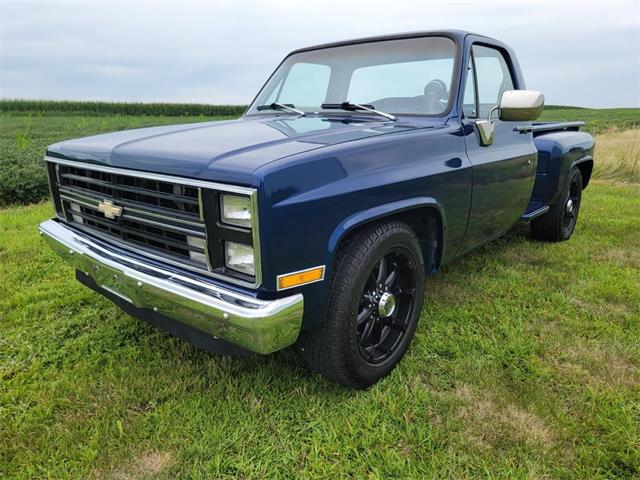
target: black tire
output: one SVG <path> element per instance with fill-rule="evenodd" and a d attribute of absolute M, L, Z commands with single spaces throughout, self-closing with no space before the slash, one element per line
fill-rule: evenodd
<path fill-rule="evenodd" d="M 550 210 L 545 214 L 531 220 L 531 230 L 532 236 L 536 239 L 549 242 L 556 242 L 568 240 L 571 236 L 575 228 L 579 213 L 583 186 L 581 173 L 579 169 L 573 168 L 570 173 L 559 199 L 557 203 L 551 206 Z"/>
<path fill-rule="evenodd" d="M 347 238 L 337 253 L 332 280 L 327 318 L 324 325 L 319 329 L 302 333 L 298 345 L 307 364 L 312 370 L 338 383 L 355 388 L 366 388 L 390 373 L 406 352 L 415 331 L 423 303 L 425 268 L 418 239 L 412 229 L 401 221 L 389 221 L 364 228 Z"/>

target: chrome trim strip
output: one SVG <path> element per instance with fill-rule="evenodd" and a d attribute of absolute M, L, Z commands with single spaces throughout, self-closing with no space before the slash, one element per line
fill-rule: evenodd
<path fill-rule="evenodd" d="M 216 275 L 201 267 L 189 264 L 184 261 L 179 261 L 179 259 L 174 259 L 168 256 L 157 255 L 150 251 L 130 243 L 126 243 L 114 237 L 102 234 L 99 230 L 89 229 L 85 226 L 73 223 L 72 226 L 78 230 L 88 235 L 120 248 L 145 257 L 188 271 L 213 277 L 216 277 Z M 227 276 L 220 279 L 227 279 Z"/>
<path fill-rule="evenodd" d="M 279 350 L 295 342 L 299 334 L 303 315 L 304 300 L 301 294 L 268 301 L 232 291 L 211 283 L 170 271 L 110 249 L 107 244 L 95 240 L 55 220 L 49 220 L 40 224 L 39 230 L 51 248 L 65 260 L 104 288 L 130 300 L 135 307 L 150 309 L 250 350 L 264 354 Z"/>
<path fill-rule="evenodd" d="M 116 204 L 122 206 L 124 210 L 123 212 L 129 211 L 135 213 L 142 215 L 146 215 L 160 219 L 170 221 L 188 226 L 191 226 L 202 229 L 206 226 L 202 223 L 192 222 L 175 217 L 173 218 L 160 214 L 151 211 L 141 210 L 137 208 L 124 205 L 120 202 L 116 202 Z M 168 228 L 171 228 L 171 224 L 158 223 L 158 225 L 168 226 Z M 123 213 L 123 218 L 126 218 L 125 213 Z M 134 217 L 129 215 L 129 218 L 134 218 Z"/>
<path fill-rule="evenodd" d="M 133 302 L 130 298 L 114 289 L 105 285 L 100 285 L 100 289 L 101 288 L 114 295 L 128 302 L 129 303 L 133 304 Z"/>
<path fill-rule="evenodd" d="M 539 208 L 533 211 L 527 213 L 523 213 L 521 217 L 521 220 L 528 221 L 538 217 L 546 213 L 550 210 L 550 206 L 549 205 L 545 205 L 545 206 Z"/>
<path fill-rule="evenodd" d="M 585 125 L 585 121 L 573 121 L 571 122 L 562 122 L 532 125 L 526 126 L 517 126 L 513 129 L 518 132 L 524 133 L 545 131 L 560 130 L 572 128 L 577 128 L 581 127 Z"/>
<path fill-rule="evenodd" d="M 202 188 L 198 188 L 198 199 L 199 215 L 200 219 L 204 224 L 205 219 L 204 217 L 204 213 L 202 197 Z"/>
<path fill-rule="evenodd" d="M 206 228 L 206 224 L 204 214 L 203 200 L 202 193 L 202 188 L 198 188 L 198 206 L 199 216 L 201 223 L 204 227 L 205 237 L 205 245 L 204 252 L 207 270 L 210 275 L 213 269 L 209 252 L 209 240 L 208 229 Z"/>
<path fill-rule="evenodd" d="M 97 211 L 98 207 L 96 203 L 92 203 L 87 197 L 82 198 L 71 196 L 66 192 L 60 192 L 60 199 L 64 200 L 82 205 L 86 207 L 91 208 Z"/>
<path fill-rule="evenodd" d="M 326 265 L 317 265 L 319 266 L 312 267 L 305 269 L 301 270 L 278 275 L 276 279 L 276 287 L 278 291 L 288 290 L 289 289 L 314 283 L 322 281 L 325 279 Z M 322 274 L 321 278 L 303 283 L 294 286 L 283 288 L 279 288 L 279 281 L 281 277 L 283 277 L 297 274 L 302 273 L 313 270 L 317 269 L 322 267 Z"/>
<path fill-rule="evenodd" d="M 61 211 L 62 209 L 61 215 L 57 215 L 58 217 L 65 221 L 69 221 L 69 217 L 67 212 L 65 208 L 64 202 L 62 200 L 60 189 L 61 185 L 60 180 L 60 171 L 59 164 L 55 164 L 56 178 L 57 185 L 58 189 L 58 194 L 60 197 Z M 46 158 L 48 157 L 45 157 L 45 166 L 47 165 Z"/>
<path fill-rule="evenodd" d="M 134 170 L 96 165 L 79 161 L 66 160 L 45 156 L 45 161 L 51 162 L 74 167 L 133 177 L 142 177 L 150 180 L 161 181 L 169 183 L 174 183 L 196 187 L 225 191 L 246 195 L 250 195 L 256 190 L 251 188 L 190 179 L 186 178 Z"/>
<path fill-rule="evenodd" d="M 250 197 L 252 212 L 252 229 L 251 229 L 254 254 L 255 278 L 254 283 L 254 287 L 258 287 L 262 282 L 262 269 L 261 250 L 260 239 L 258 199 L 257 191 L 254 190 Z"/>

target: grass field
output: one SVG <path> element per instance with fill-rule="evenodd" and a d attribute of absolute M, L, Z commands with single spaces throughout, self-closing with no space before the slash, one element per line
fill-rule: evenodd
<path fill-rule="evenodd" d="M 546 120 L 586 119 L 597 136 L 595 179 L 585 192 L 578 226 L 571 241 L 554 245 L 530 241 L 525 224 L 449 266 L 428 281 L 425 305 L 414 343 L 402 363 L 389 377 L 365 393 L 346 390 L 309 374 L 291 349 L 271 356 L 228 359 L 209 355 L 122 313 L 114 305 L 75 282 L 72 269 L 62 264 L 36 234 L 38 222 L 53 216 L 50 202 L 0 208 L 0 478 L 342 478 L 639 478 L 640 463 L 640 130 L 627 130 L 639 116 L 640 109 L 591 116 L 589 109 L 556 109 L 545 112 Z M 201 121 L 212 117 L 198 116 L 15 114 L 0 115 L 0 191 L 14 181 L 26 198 L 42 198 L 41 156 L 46 145 L 62 139 L 140 126 Z"/>
<path fill-rule="evenodd" d="M 20 115 L 48 115 L 102 116 L 125 115 L 152 116 L 240 116 L 246 109 L 247 105 L 223 105 L 180 103 L 152 103 L 118 102 L 69 101 L 41 100 L 18 100 L 0 99 L 0 114 L 9 115 L 15 114 Z"/>
<path fill-rule="evenodd" d="M 28 203 L 45 198 L 49 193 L 42 159 L 47 145 L 67 139 L 126 129 L 168 124 L 198 122 L 216 119 L 227 119 L 236 117 L 180 116 L 119 115 L 108 116 L 59 114 L 45 115 L 34 113 L 26 115 L 15 114 L 0 114 L 0 206 L 15 203 Z"/>
<path fill-rule="evenodd" d="M 63 265 L 36 235 L 36 224 L 52 215 L 50 203 L 1 210 L 0 291 L 1 320 L 0 469 L 1 478 L 176 478 L 294 478 L 350 476 L 354 478 L 631 478 L 640 474 L 640 302 L 640 188 L 596 182 L 586 190 L 580 221 L 572 241 L 554 245 L 532 242 L 523 227 L 453 264 L 428 282 L 427 301 L 413 345 L 397 371 L 365 393 L 349 391 L 308 374 L 293 352 L 231 360 L 208 355 L 120 312 L 114 305 L 75 282 L 71 268 Z"/>
<path fill-rule="evenodd" d="M 587 108 L 554 107 L 553 106 L 545 109 L 540 121 L 586 121 L 585 129 L 595 134 L 602 133 L 606 133 L 612 129 L 629 129 L 640 128 L 640 109 L 636 108 L 591 109 Z"/>
<path fill-rule="evenodd" d="M 158 125 L 235 118 L 231 116 L 204 116 L 202 112 L 232 111 L 237 112 L 241 107 L 223 106 L 155 104 L 105 104 L 86 102 L 51 102 L 7 101 L 0 100 L 0 206 L 38 201 L 49 195 L 42 159 L 46 146 L 62 140 L 118 130 Z M 608 135 L 640 125 L 640 109 L 606 109 L 598 110 L 575 108 L 551 108 L 543 113 L 543 121 L 584 119 L 587 123 L 586 129 L 600 135 Z M 627 181 L 640 175 L 638 160 L 640 153 L 636 133 L 634 138 L 628 138 L 623 142 L 614 141 L 608 143 L 606 151 L 611 161 L 606 172 L 597 167 L 595 175 L 620 181 Z M 106 112 L 142 112 L 145 114 L 96 114 L 102 110 Z M 195 114 L 187 116 L 176 116 L 177 113 L 191 111 Z M 164 112 L 168 115 L 151 115 L 155 112 Z M 629 155 L 636 159 L 635 163 L 628 160 Z M 25 110 L 33 107 L 33 111 Z"/>

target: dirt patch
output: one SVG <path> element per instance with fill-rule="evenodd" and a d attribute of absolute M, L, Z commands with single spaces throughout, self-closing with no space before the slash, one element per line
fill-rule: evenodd
<path fill-rule="evenodd" d="M 609 248 L 599 252 L 596 256 L 596 260 L 606 264 L 612 264 L 623 267 L 640 268 L 640 249 L 632 250 L 628 248 Z"/>
<path fill-rule="evenodd" d="M 605 349 L 601 346 L 582 344 L 577 344 L 562 348 L 562 355 L 556 362 L 557 369 L 577 377 L 583 382 L 594 387 L 610 389 L 612 387 L 622 387 L 628 389 L 636 389 L 640 387 L 640 366 L 635 363 L 617 347 L 613 346 Z"/>
<path fill-rule="evenodd" d="M 97 473 L 95 478 L 100 478 L 121 480 L 144 479 L 154 478 L 169 469 L 175 462 L 174 455 L 170 452 L 161 452 L 152 450 L 150 451 L 145 451 L 135 457 L 126 465 L 107 473 Z"/>
<path fill-rule="evenodd" d="M 469 436 L 475 445 L 481 448 L 493 448 L 508 447 L 515 442 L 521 442 L 533 448 L 546 450 L 554 444 L 554 437 L 541 418 L 533 413 L 512 404 L 504 404 L 498 401 L 490 394 L 475 392 L 465 385 L 457 387 L 453 394 L 464 404 L 459 411 L 459 415 L 465 422 Z"/>
<path fill-rule="evenodd" d="M 510 264 L 536 266 L 545 266 L 550 264 L 551 262 L 548 258 L 544 256 L 543 252 L 533 248 L 529 243 L 524 245 L 519 245 L 506 249 L 502 254 L 503 259 Z"/>
<path fill-rule="evenodd" d="M 139 471 L 144 474 L 152 474 L 154 475 L 162 472 L 169 468 L 174 463 L 173 455 L 168 452 L 148 452 L 139 458 L 137 464 Z"/>
<path fill-rule="evenodd" d="M 441 305 L 460 305 L 472 302 L 477 299 L 477 294 L 470 289 L 466 288 L 466 285 L 460 281 L 451 281 L 444 275 L 428 279 L 425 301 Z"/>
<path fill-rule="evenodd" d="M 624 303 L 612 301 L 598 303 L 589 301 L 585 299 L 576 297 L 569 299 L 569 302 L 584 311 L 604 318 L 613 319 L 621 318 L 625 316 L 629 315 L 633 312 L 632 307 Z"/>

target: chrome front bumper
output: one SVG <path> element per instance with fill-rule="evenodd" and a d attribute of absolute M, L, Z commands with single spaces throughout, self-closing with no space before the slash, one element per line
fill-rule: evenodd
<path fill-rule="evenodd" d="M 52 249 L 78 270 L 93 279 L 98 286 L 139 308 L 146 308 L 257 353 L 266 354 L 279 350 L 295 342 L 300 330 L 303 311 L 303 296 L 299 294 L 270 301 L 260 300 L 248 295 L 244 295 L 140 260 L 91 237 L 68 227 L 54 219 L 40 223 L 39 231 Z"/>

